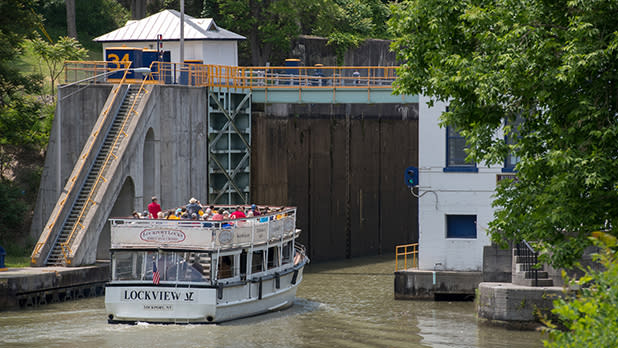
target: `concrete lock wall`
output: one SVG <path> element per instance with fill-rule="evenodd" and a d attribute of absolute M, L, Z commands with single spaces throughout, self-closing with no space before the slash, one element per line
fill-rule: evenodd
<path fill-rule="evenodd" d="M 342 105 L 324 104 L 302 105 L 261 105 L 262 112 L 255 112 L 261 107 L 254 105 L 252 147 L 252 196 L 255 203 L 288 204 L 298 206 L 297 226 L 302 229 L 301 240 L 308 248 L 314 261 L 394 252 L 395 245 L 418 241 L 417 201 L 410 193 L 404 182 L 404 169 L 411 165 L 418 165 L 418 104 Z"/>
<path fill-rule="evenodd" d="M 340 105 L 299 105 L 256 105 L 252 123 L 252 168 L 251 189 L 253 203 L 298 206 L 298 227 L 303 229 L 302 241 L 308 246 L 314 261 L 394 252 L 394 245 L 418 241 L 417 202 L 403 182 L 404 169 L 418 162 L 418 104 Z M 110 216 L 129 216 L 132 210 L 144 211 L 152 195 L 158 196 L 163 209 L 185 205 L 191 196 L 207 202 L 208 186 L 207 89 L 183 86 L 154 86 L 139 120 L 101 207 Z M 111 86 L 91 86 L 82 90 L 78 102 L 64 103 L 61 107 L 63 122 L 63 179 L 64 185 L 110 90 Z M 50 143 L 32 228 L 33 236 L 38 236 L 56 203 L 55 178 L 55 153 L 52 139 Z M 94 261 L 94 255 L 105 258 L 109 247 L 109 229 L 104 227 L 106 216 L 98 216 L 97 222 L 82 240 L 89 245 L 80 252 L 84 260 Z"/>
<path fill-rule="evenodd" d="M 86 141 L 90 135 L 93 127 L 112 89 L 112 85 L 93 85 L 86 88 L 82 86 L 60 87 L 58 93 L 57 108 L 48 145 L 38 193 L 30 233 L 31 238 L 38 238 L 46 223 L 67 180 L 70 175 Z M 58 119 L 61 119 L 61 133 L 58 132 Z M 60 169 L 60 180 L 61 186 L 58 186 L 58 169 Z M 59 138 L 61 156 L 58 158 L 58 144 Z M 57 164 L 60 157 L 60 166 Z"/>

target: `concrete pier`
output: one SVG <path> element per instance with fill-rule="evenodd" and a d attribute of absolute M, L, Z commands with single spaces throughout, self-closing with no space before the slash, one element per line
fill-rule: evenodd
<path fill-rule="evenodd" d="M 109 263 L 100 263 L 92 266 L 78 267 L 35 267 L 11 268 L 7 271 L 0 272 L 0 311 L 31 307 L 36 307 L 47 304 L 67 301 L 76 299 L 103 295 L 105 283 L 109 280 L 110 270 Z"/>
<path fill-rule="evenodd" d="M 480 283 L 478 288 L 477 309 L 478 318 L 492 324 L 517 329 L 532 329 L 538 327 L 540 324 L 539 318 L 544 315 L 549 315 L 553 305 L 553 301 L 558 298 L 564 296 L 564 292 L 562 287 L 536 287 L 517 285 L 510 283 L 489 283 Z"/>
<path fill-rule="evenodd" d="M 473 300 L 475 295 L 478 284 L 482 282 L 482 272 L 431 271 L 411 269 L 395 272 L 395 299 L 408 300 L 435 300 L 446 299 Z"/>

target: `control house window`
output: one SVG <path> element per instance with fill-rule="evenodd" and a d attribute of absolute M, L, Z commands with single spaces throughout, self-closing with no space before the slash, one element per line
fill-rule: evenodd
<path fill-rule="evenodd" d="M 507 135 L 504 136 L 506 145 L 512 145 L 517 143 L 519 136 L 520 138 L 519 128 L 522 122 L 522 117 L 518 117 L 513 121 L 505 120 L 505 126 L 509 124 L 512 128 L 511 132 Z M 516 164 L 520 161 L 520 157 L 513 152 L 509 152 L 505 159 L 504 167 L 501 172 L 514 172 Z"/>
<path fill-rule="evenodd" d="M 467 155 L 465 150 L 469 147 L 466 144 L 466 139 L 453 127 L 447 125 L 446 132 L 447 136 L 446 143 L 447 147 L 445 172 L 477 172 L 478 170 L 476 163 L 467 161 L 466 159 Z"/>
<path fill-rule="evenodd" d="M 477 239 L 477 219 L 476 215 L 446 215 L 446 238 L 456 238 Z"/>

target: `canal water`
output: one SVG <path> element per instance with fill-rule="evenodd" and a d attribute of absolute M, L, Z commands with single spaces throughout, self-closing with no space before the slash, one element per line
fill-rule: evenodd
<path fill-rule="evenodd" d="M 49 305 L 38 308 L 0 313 L 0 347 L 214 347 L 450 347 L 493 348 L 502 347 L 517 348 L 542 347 L 543 334 L 537 332 L 508 330 L 477 324 L 473 302 L 394 301 L 393 296 L 393 256 L 371 257 L 309 265 L 305 270 L 305 275 L 293 307 L 283 311 L 216 325 L 166 325 L 140 324 L 132 326 L 107 324 L 103 297 Z"/>

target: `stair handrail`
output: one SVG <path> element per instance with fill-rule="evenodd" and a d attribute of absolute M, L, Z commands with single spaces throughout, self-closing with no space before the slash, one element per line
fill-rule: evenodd
<path fill-rule="evenodd" d="M 46 235 L 43 242 L 39 239 L 31 255 L 31 263 L 36 264 L 36 259 L 40 257 L 41 250 L 47 243 L 52 231 L 55 226 L 62 211 L 62 208 L 66 202 L 66 200 L 72 192 L 75 186 L 77 178 L 82 171 L 86 162 L 85 160 L 91 152 L 95 142 L 91 140 L 90 145 L 85 155 L 81 157 L 82 161 L 76 175 L 69 179 L 71 183 L 65 195 L 64 199 L 60 200 L 60 196 L 56 204 L 56 214 L 50 224 L 46 224 L 42 233 L 41 236 Z M 103 111 L 103 114 L 108 114 L 115 102 L 120 88 L 113 91 L 114 95 L 112 101 L 109 103 L 108 108 Z M 96 129 L 91 135 L 94 139 L 98 136 L 102 129 L 104 122 L 101 122 L 98 129 Z M 129 62 L 129 66 L 125 70 L 119 86 L 123 84 L 126 79 L 126 76 L 129 70 L 131 62 Z M 57 141 L 61 141 L 61 139 L 57 139 Z"/>
<path fill-rule="evenodd" d="M 517 244 L 518 256 L 523 256 L 524 261 L 523 263 L 525 272 L 532 272 L 534 279 L 534 286 L 538 286 L 538 270 L 536 266 L 538 262 L 538 252 L 534 250 L 534 248 L 525 240 L 523 240 Z"/>
<path fill-rule="evenodd" d="M 97 192 L 98 187 L 101 180 L 107 181 L 103 175 L 103 173 L 107 167 L 113 155 L 114 159 L 119 158 L 113 153 L 116 145 L 119 141 L 121 135 L 127 136 L 125 129 L 129 117 L 126 117 L 122 124 L 118 133 L 115 138 L 113 143 L 110 148 L 110 151 L 101 167 L 99 174 L 93 185 L 76 221 L 71 232 L 66 241 L 60 244 L 64 260 L 67 264 L 71 264 L 72 259 L 70 257 L 73 251 L 70 246 L 78 228 L 79 225 L 81 230 L 84 227 L 81 223 L 82 218 L 88 210 L 88 203 L 92 203 L 92 205 L 96 205 L 96 203 L 92 198 Z M 135 105 L 138 99 L 137 97 L 143 92 L 141 91 L 148 92 L 143 88 L 148 78 L 153 73 L 149 73 L 144 77 L 133 102 L 127 113 L 128 116 L 132 112 L 138 113 L 135 110 Z M 118 83 L 121 85 L 125 82 L 126 74 L 129 69 L 126 69 L 122 80 Z"/>

